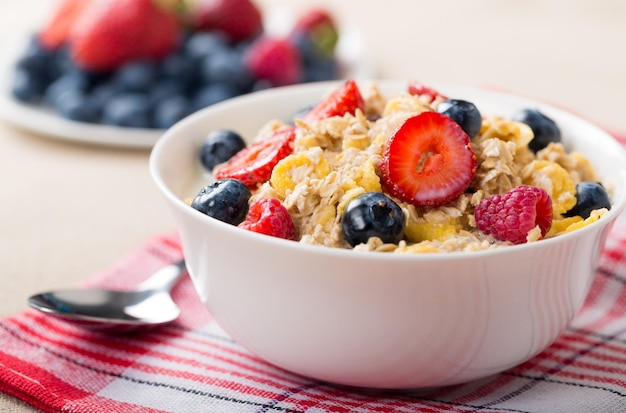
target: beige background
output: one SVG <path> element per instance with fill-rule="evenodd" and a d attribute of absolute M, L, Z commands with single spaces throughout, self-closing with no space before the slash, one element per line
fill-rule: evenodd
<path fill-rule="evenodd" d="M 341 24 L 357 27 L 379 77 L 442 81 L 492 87 L 562 105 L 609 129 L 626 133 L 626 23 L 626 2 L 619 0 L 570 1 L 564 0 L 453 0 L 444 2 L 407 0 L 368 1 L 364 0 L 321 1 L 257 0 L 262 7 L 303 8 L 310 4 L 324 4 L 335 12 Z M 0 121 L 0 302 L 0 317 L 25 310 L 25 299 L 32 291 L 73 285 L 113 262 L 123 254 L 154 236 L 173 229 L 173 222 L 149 175 L 147 163 L 149 151 L 90 146 L 37 137 Z M 45 0 L 0 0 L 0 47 L 44 17 L 57 1 Z M 13 398 L 0 394 L 0 412 L 26 412 L 34 410 Z"/>

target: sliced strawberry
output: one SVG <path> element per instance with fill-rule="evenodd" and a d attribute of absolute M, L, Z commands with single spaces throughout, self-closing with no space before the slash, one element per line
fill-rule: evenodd
<path fill-rule="evenodd" d="M 455 121 L 444 115 L 434 112 L 424 112 L 405 121 L 393 134 L 387 142 L 380 165 L 383 184 L 386 191 L 399 199 L 420 207 L 433 207 L 442 205 L 456 198 L 464 192 L 470 184 L 475 174 L 477 166 L 477 159 L 468 136 Z"/>
<path fill-rule="evenodd" d="M 239 180 L 248 186 L 253 187 L 268 180 L 275 165 L 283 158 L 292 153 L 293 149 L 293 142 L 295 138 L 295 127 L 289 126 L 274 131 L 267 136 L 249 145 L 237 153 L 228 161 L 221 165 L 217 166 L 214 174 L 216 179 L 232 178 Z"/>
<path fill-rule="evenodd" d="M 52 14 L 50 18 L 40 31 L 39 35 L 39 39 L 43 47 L 52 50 L 58 48 L 67 41 L 70 32 L 76 19 L 85 8 L 92 0 L 63 0 L 58 7 Z"/>
<path fill-rule="evenodd" d="M 296 240 L 296 229 L 293 221 L 287 209 L 282 205 L 278 199 L 271 198 L 260 199 L 250 205 L 249 211 L 245 220 L 238 225 L 240 228 L 267 235 L 290 240 Z"/>
<path fill-rule="evenodd" d="M 354 80 L 348 80 L 324 100 L 305 115 L 303 120 L 310 121 L 318 120 L 334 116 L 342 116 L 347 113 L 354 115 L 357 109 L 364 111 L 365 103 L 358 87 Z"/>
<path fill-rule="evenodd" d="M 407 90 L 408 90 L 409 94 L 416 96 L 426 96 L 432 101 L 438 97 L 445 101 L 448 98 L 433 88 L 416 81 L 414 81 L 409 83 Z"/>

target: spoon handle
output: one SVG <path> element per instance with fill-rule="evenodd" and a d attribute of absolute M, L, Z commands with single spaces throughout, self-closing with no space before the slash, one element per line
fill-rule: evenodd
<path fill-rule="evenodd" d="M 186 269 L 184 260 L 182 260 L 165 267 L 155 273 L 147 279 L 137 286 L 139 290 L 153 290 L 170 291 L 182 276 L 186 273 Z"/>

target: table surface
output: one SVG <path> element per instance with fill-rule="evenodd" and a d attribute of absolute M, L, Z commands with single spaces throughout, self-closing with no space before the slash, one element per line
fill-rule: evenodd
<path fill-rule="evenodd" d="M 312 4 L 321 4 L 332 10 L 342 25 L 356 28 L 367 48 L 367 57 L 374 65 L 376 77 L 435 81 L 491 87 L 561 105 L 612 131 L 626 132 L 626 118 L 623 114 L 626 95 L 626 53 L 622 50 L 626 39 L 626 2 L 619 0 L 584 1 L 532 0 L 521 2 L 485 0 L 438 2 L 387 0 L 383 11 L 379 2 L 310 0 L 294 3 L 287 0 L 256 0 L 262 8 L 298 10 Z M 26 297 L 32 292 L 77 284 L 150 238 L 173 229 L 173 219 L 150 177 L 148 168 L 149 150 L 136 150 L 79 144 L 37 136 L 2 121 L 0 125 L 0 203 L 0 261 L 1 265 L 0 317 L 14 314 L 26 308 Z M 0 0 L 0 47 L 44 18 L 56 2 L 36 0 Z M 18 400 L 0 393 L 0 411 L 9 412 L 37 411 Z"/>

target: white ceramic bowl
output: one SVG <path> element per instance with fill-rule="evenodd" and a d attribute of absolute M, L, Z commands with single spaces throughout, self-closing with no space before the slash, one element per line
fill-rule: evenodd
<path fill-rule="evenodd" d="M 626 157 L 619 144 L 603 131 L 577 117 L 544 104 L 499 93 L 467 87 L 433 84 L 441 93 L 474 102 L 483 114 L 509 115 L 523 107 L 537 107 L 560 124 L 567 149 L 576 148 L 589 158 L 601 176 L 615 185 L 612 211 L 598 222 L 577 231 L 535 243 L 481 252 L 413 255 L 366 253 L 306 245 L 252 233 L 210 218 L 187 206 L 182 200 L 195 194 L 204 184 L 197 150 L 207 131 L 222 127 L 232 128 L 250 137 L 270 118 L 288 119 L 296 110 L 318 100 L 338 84 L 321 83 L 276 89 L 237 98 L 211 107 L 193 115 L 168 130 L 153 149 L 150 162 L 151 173 L 175 215 L 187 265 L 198 293 L 222 328 L 247 349 L 274 365 L 313 378 L 345 385 L 376 388 L 417 388 L 448 385 L 482 378 L 520 364 L 548 347 L 568 324 L 583 302 L 609 229 L 626 203 Z M 384 94 L 394 94 L 406 88 L 403 81 L 378 81 Z"/>

